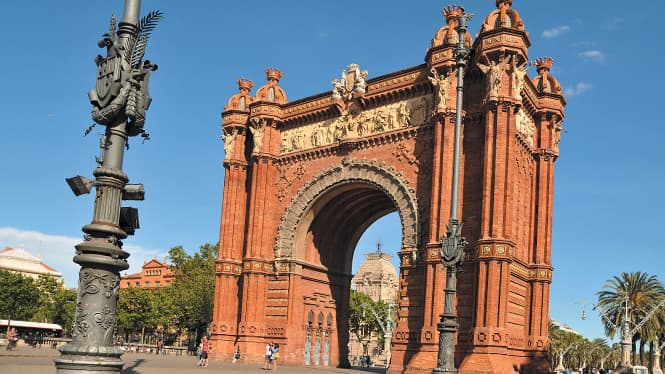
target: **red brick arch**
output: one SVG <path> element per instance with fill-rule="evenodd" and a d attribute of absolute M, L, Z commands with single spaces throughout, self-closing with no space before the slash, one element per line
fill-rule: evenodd
<path fill-rule="evenodd" d="M 353 250 L 364 230 L 378 218 L 393 211 L 399 213 L 402 232 L 397 318 L 392 340 L 391 373 L 428 373 L 436 366 L 439 335 L 437 328 L 444 305 L 445 270 L 440 261 L 441 238 L 453 208 L 464 222 L 462 234 L 468 242 L 459 275 L 455 306 L 459 324 L 455 347 L 455 365 L 461 374 L 480 373 L 549 372 L 548 347 L 549 293 L 552 276 L 551 251 L 554 163 L 558 156 L 565 100 L 550 72 L 552 59 L 536 59 L 537 77 L 525 77 L 530 39 L 510 1 L 500 1 L 501 12 L 509 15 L 511 22 L 495 23 L 497 12 L 489 15 L 472 46 L 474 59 L 465 72 L 458 207 L 451 207 L 453 151 L 456 113 L 453 46 L 443 39 L 428 50 L 424 64 L 376 77 L 351 63 L 340 81 L 335 78 L 333 91 L 289 102 L 279 84 L 283 74 L 275 69 L 266 69 L 268 83 L 251 96 L 252 81 L 238 80 L 240 92 L 231 98 L 222 113 L 225 167 L 219 254 L 216 266 L 215 304 L 212 323 L 213 357 L 229 359 L 237 345 L 246 361 L 262 362 L 267 340 L 280 343 L 280 360 L 287 365 L 348 366 L 348 308 Z M 551 82 L 548 89 L 536 82 Z"/>
<path fill-rule="evenodd" d="M 417 248 L 419 243 L 419 236 L 418 205 L 415 193 L 401 177 L 398 173 L 388 166 L 369 161 L 343 159 L 341 163 L 322 172 L 305 185 L 294 197 L 281 220 L 276 237 L 275 258 L 279 260 L 295 257 L 302 257 L 302 246 L 298 244 L 302 239 L 298 240 L 299 230 L 301 237 L 303 229 L 307 229 L 315 216 L 308 216 L 307 212 L 311 210 L 314 205 L 323 205 L 327 193 L 344 185 L 355 184 L 365 184 L 385 193 L 395 205 L 395 209 L 399 214 L 402 225 L 402 250 L 413 250 Z"/>

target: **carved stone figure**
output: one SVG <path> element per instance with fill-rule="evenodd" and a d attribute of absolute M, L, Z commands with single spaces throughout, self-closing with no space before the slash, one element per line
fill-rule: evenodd
<path fill-rule="evenodd" d="M 282 134 L 280 141 L 280 153 L 285 153 L 290 151 L 289 143 L 290 143 L 287 135 L 286 134 Z"/>
<path fill-rule="evenodd" d="M 346 70 L 342 72 L 342 80 L 334 79 L 332 82 L 333 88 L 333 92 L 332 96 L 333 100 L 338 100 L 342 99 L 347 100 L 351 100 L 355 94 L 363 95 L 366 91 L 366 83 L 365 79 L 369 73 L 365 70 L 361 71 L 358 64 L 349 64 Z"/>
<path fill-rule="evenodd" d="M 280 144 L 280 154 L 303 150 L 314 147 L 329 145 L 342 140 L 360 138 L 375 134 L 425 123 L 431 111 L 432 98 L 430 94 L 363 111 L 350 111 L 341 116 L 305 125 L 300 127 L 282 130 Z M 293 147 L 303 147 L 299 149 Z"/>
<path fill-rule="evenodd" d="M 237 129 L 234 129 L 230 132 L 223 132 L 221 136 L 221 137 L 224 142 L 225 160 L 229 159 L 230 155 L 231 156 L 238 131 Z"/>
<path fill-rule="evenodd" d="M 535 125 L 532 119 L 520 108 L 516 115 L 516 125 L 518 133 L 521 134 L 526 141 L 532 147 L 534 143 Z"/>
<path fill-rule="evenodd" d="M 375 120 L 374 125 L 373 132 L 378 133 L 378 132 L 382 132 L 386 130 L 388 126 L 388 117 L 386 111 L 385 111 L 381 109 L 379 111 L 378 109 L 374 120 Z"/>
<path fill-rule="evenodd" d="M 490 61 L 490 65 L 485 65 L 481 63 L 476 63 L 479 68 L 485 75 L 487 91 L 490 97 L 498 97 L 502 86 L 502 79 L 505 68 L 512 56 L 508 55 L 503 60 L 498 63 L 494 61 Z"/>
<path fill-rule="evenodd" d="M 311 136 L 311 144 L 316 147 L 320 146 L 324 144 L 324 132 L 322 127 L 316 127 L 313 132 Z"/>
<path fill-rule="evenodd" d="M 514 98 L 519 99 L 521 98 L 521 92 L 523 88 L 524 84 L 524 80 L 528 69 L 528 65 L 526 64 L 521 67 L 517 67 L 517 59 L 513 58 L 511 63 L 512 71 L 512 82 L 513 94 Z"/>
<path fill-rule="evenodd" d="M 307 145 L 306 142 L 306 138 L 302 131 L 297 131 L 291 138 L 291 151 L 295 151 L 304 149 Z"/>
<path fill-rule="evenodd" d="M 449 73 L 448 75 L 438 74 L 435 68 L 431 68 L 431 74 L 428 78 L 434 87 L 437 88 L 436 105 L 436 111 L 441 112 L 446 110 L 448 95 L 450 87 L 452 83 L 452 78 L 453 74 Z"/>
<path fill-rule="evenodd" d="M 253 118 L 250 124 L 249 129 L 252 134 L 253 138 L 253 145 L 252 154 L 259 154 L 262 144 L 262 140 L 265 129 L 266 123 L 267 123 L 266 119 L 262 118 Z"/>
<path fill-rule="evenodd" d="M 361 137 L 365 135 L 368 131 L 367 123 L 368 119 L 366 113 L 361 113 L 357 118 L 357 123 L 356 130 L 359 137 Z"/>
<path fill-rule="evenodd" d="M 344 140 L 347 136 L 347 128 L 348 114 L 344 115 L 337 120 L 334 124 L 334 130 L 333 141 L 339 141 Z"/>
<path fill-rule="evenodd" d="M 406 127 L 410 126 L 410 111 L 408 107 L 406 102 L 402 102 L 399 106 L 397 112 L 397 117 L 398 125 L 401 127 Z"/>
<path fill-rule="evenodd" d="M 553 131 L 552 143 L 553 149 L 557 150 L 558 152 L 561 136 L 561 132 L 560 128 L 555 128 L 554 133 Z"/>

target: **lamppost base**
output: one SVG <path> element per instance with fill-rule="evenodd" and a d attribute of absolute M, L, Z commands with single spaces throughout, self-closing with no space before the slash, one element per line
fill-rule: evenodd
<path fill-rule="evenodd" d="M 59 349 L 62 355 L 54 360 L 57 374 L 121 374 L 124 364 L 121 359 L 122 351 L 112 346 L 97 346 L 83 345 L 75 343 L 71 343 Z"/>
<path fill-rule="evenodd" d="M 456 369 L 437 368 L 436 369 L 435 367 L 432 371 L 433 374 L 438 373 L 458 373 L 458 370 Z"/>
<path fill-rule="evenodd" d="M 118 358 L 111 357 L 89 356 L 63 356 L 54 360 L 57 374 L 120 374 L 124 366 L 124 362 Z"/>
<path fill-rule="evenodd" d="M 623 374 L 632 374 L 633 372 L 632 367 L 624 366 L 620 365 L 615 369 L 614 373 Z"/>

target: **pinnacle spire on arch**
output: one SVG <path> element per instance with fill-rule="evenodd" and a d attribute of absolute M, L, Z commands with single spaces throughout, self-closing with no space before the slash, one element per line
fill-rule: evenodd
<path fill-rule="evenodd" d="M 224 110 L 247 110 L 248 106 L 252 101 L 250 94 L 250 92 L 254 85 L 254 83 L 252 80 L 245 78 L 240 78 L 236 81 L 239 88 L 239 93 L 235 94 L 228 100 L 227 104 L 224 108 Z"/>
<path fill-rule="evenodd" d="M 538 74 L 532 81 L 537 90 L 541 93 L 545 93 L 562 94 L 561 86 L 556 78 L 550 74 L 550 70 L 552 65 L 554 61 L 551 57 L 539 57 L 534 61 Z"/>
<path fill-rule="evenodd" d="M 255 97 L 255 101 L 261 101 L 272 102 L 280 104 L 284 104 L 288 102 L 285 92 L 279 85 L 279 81 L 283 75 L 282 71 L 273 67 L 268 67 L 265 71 L 267 82 L 266 84 L 257 90 Z"/>
<path fill-rule="evenodd" d="M 447 6 L 443 9 L 442 13 L 446 21 L 446 25 L 441 27 L 437 32 L 432 40 L 431 45 L 432 48 L 446 45 L 455 46 L 458 42 L 458 35 L 456 29 L 459 25 L 458 18 L 463 12 L 462 7 L 456 4 L 452 4 Z M 470 35 L 466 32 L 465 37 L 465 44 L 469 47 L 472 43 Z"/>
<path fill-rule="evenodd" d="M 496 5 L 497 9 L 491 12 L 485 19 L 481 27 L 481 33 L 498 29 L 512 29 L 520 31 L 524 31 L 524 24 L 522 18 L 516 10 L 512 8 L 513 0 L 496 0 Z"/>

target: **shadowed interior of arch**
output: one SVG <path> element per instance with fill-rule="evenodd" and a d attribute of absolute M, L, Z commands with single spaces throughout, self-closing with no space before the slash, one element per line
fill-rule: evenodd
<path fill-rule="evenodd" d="M 296 239 L 296 251 L 301 253 L 305 262 L 325 267 L 331 295 L 336 307 L 336 329 L 340 366 L 347 366 L 349 333 L 347 319 L 353 257 L 356 246 L 362 235 L 370 225 L 380 218 L 392 212 L 397 211 L 397 207 L 387 193 L 373 185 L 360 182 L 354 182 L 340 185 L 328 191 L 311 206 L 300 226 Z"/>

